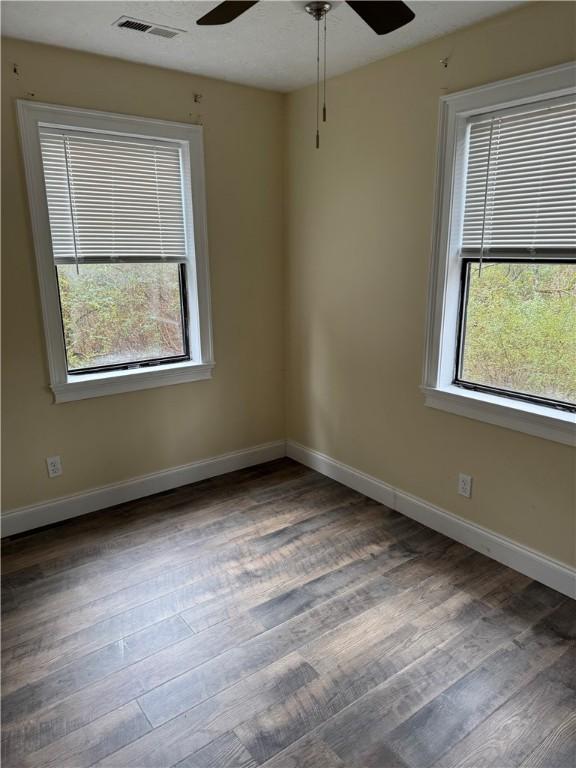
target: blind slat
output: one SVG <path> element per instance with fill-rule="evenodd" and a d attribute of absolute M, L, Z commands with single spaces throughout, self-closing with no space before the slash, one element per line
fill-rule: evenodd
<path fill-rule="evenodd" d="M 165 259 L 183 262 L 186 258 L 186 240 L 181 149 L 177 143 L 145 140 L 136 138 L 77 133 L 40 127 L 40 142 L 55 263 L 105 263 L 109 261 L 152 260 Z"/>
<path fill-rule="evenodd" d="M 559 104 L 528 107 L 522 113 L 504 114 L 471 122 L 469 130 L 468 161 L 462 242 L 462 249 L 480 251 L 502 248 L 563 250 L 576 248 L 576 100 Z"/>

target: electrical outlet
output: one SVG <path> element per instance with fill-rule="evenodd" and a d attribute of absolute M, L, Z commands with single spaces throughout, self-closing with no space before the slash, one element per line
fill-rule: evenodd
<path fill-rule="evenodd" d="M 48 470 L 49 477 L 52 478 L 62 475 L 63 469 L 62 471 L 61 457 L 59 456 L 46 457 L 46 462 Z"/>
<path fill-rule="evenodd" d="M 460 473 L 458 480 L 458 493 L 466 498 L 470 498 L 472 494 L 472 477 L 468 475 Z"/>

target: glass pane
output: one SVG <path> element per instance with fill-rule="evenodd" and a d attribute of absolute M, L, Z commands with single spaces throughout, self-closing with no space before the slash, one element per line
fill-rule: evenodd
<path fill-rule="evenodd" d="M 182 356 L 186 354 L 181 306 L 180 268 L 178 264 L 163 263 L 137 264 L 80 264 L 77 270 L 75 265 L 59 265 L 57 269 L 69 371 L 79 371 L 89 368 L 127 364 Z"/>
<path fill-rule="evenodd" d="M 576 405 L 576 264 L 552 264 L 484 263 L 480 275 L 476 263 L 468 265 L 469 273 L 469 288 L 464 341 L 462 351 L 461 380 L 469 382 L 570 403 Z"/>

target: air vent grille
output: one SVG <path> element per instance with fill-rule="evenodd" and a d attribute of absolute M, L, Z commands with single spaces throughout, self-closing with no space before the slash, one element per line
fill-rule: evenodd
<path fill-rule="evenodd" d="M 175 37 L 185 31 L 178 29 L 155 25 L 139 19 L 123 16 L 116 20 L 112 25 L 119 28 L 126 29 L 165 38 L 170 39 Z"/>
<path fill-rule="evenodd" d="M 117 24 L 118 27 L 131 29 L 135 31 L 146 32 L 151 29 L 152 25 L 130 19 L 126 19 Z"/>
<path fill-rule="evenodd" d="M 148 31 L 148 33 L 162 37 L 169 38 L 173 38 L 179 34 L 177 31 L 170 29 L 159 27 L 151 27 Z"/>

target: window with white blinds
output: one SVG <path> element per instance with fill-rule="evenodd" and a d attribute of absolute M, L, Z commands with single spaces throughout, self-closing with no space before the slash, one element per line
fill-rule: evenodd
<path fill-rule="evenodd" d="M 440 97 L 437 180 L 423 392 L 428 406 L 575 446 L 576 442 L 576 380 L 574 364 L 576 357 L 576 63 L 561 65 Z"/>
<path fill-rule="evenodd" d="M 576 98 L 571 100 L 542 102 L 504 114 L 474 118 L 470 124 L 462 245 L 464 252 L 544 253 L 557 253 L 576 248 Z"/>
<path fill-rule="evenodd" d="M 56 403 L 211 378 L 214 366 L 212 341 L 203 138 L 203 129 L 200 125 L 18 100 L 17 107 L 33 231 L 51 387 Z"/>
<path fill-rule="evenodd" d="M 78 263 L 105 263 L 111 261 L 160 261 L 184 262 L 186 258 L 185 202 L 183 197 L 182 152 L 180 143 L 108 134 L 70 131 L 40 127 L 39 134 L 54 259 L 57 264 Z"/>

